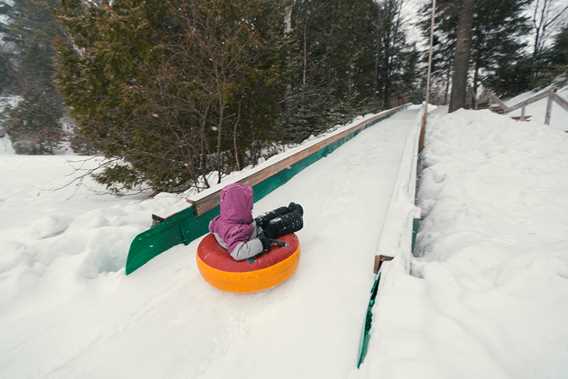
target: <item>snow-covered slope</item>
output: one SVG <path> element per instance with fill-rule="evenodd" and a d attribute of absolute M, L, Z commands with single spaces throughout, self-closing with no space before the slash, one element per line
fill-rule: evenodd
<path fill-rule="evenodd" d="M 425 166 L 419 196 L 425 215 L 418 241 L 418 251 L 424 256 L 413 262 L 413 276 L 409 276 L 396 262 L 388 266 L 376 310 L 377 322 L 365 368 L 368 377 L 397 378 L 567 378 L 568 369 L 568 230 L 568 133 L 544 127 L 538 122 L 520 123 L 487 111 L 460 111 L 434 120 L 428 134 L 424 162 Z"/>
<path fill-rule="evenodd" d="M 303 251 L 298 272 L 290 281 L 268 292 L 247 296 L 222 293 L 212 288 L 201 279 L 194 262 L 197 241 L 188 246 L 179 246 L 155 259 L 131 276 L 125 277 L 122 269 L 131 237 L 148 226 L 150 213 L 166 214 L 180 205 L 180 197 L 165 194 L 149 201 L 132 198 L 118 199 L 90 192 L 84 187 L 68 187 L 62 192 L 45 192 L 36 186 L 39 181 L 50 187 L 65 181 L 60 174 L 69 171 L 63 157 L 8 157 L 14 160 L 1 160 L 0 175 L 10 178 L 9 184 L 1 180 L 0 290 L 0 378 L 104 378 L 121 377 L 144 378 L 345 378 L 353 374 L 364 308 L 368 299 L 372 260 L 376 251 L 377 235 L 390 200 L 406 140 L 415 133 L 418 111 L 406 111 L 368 129 L 332 154 L 304 171 L 255 205 L 255 212 L 262 212 L 294 200 L 301 203 L 305 210 L 305 229 L 299 233 Z M 88 187 L 97 189 L 96 183 L 88 183 Z"/>

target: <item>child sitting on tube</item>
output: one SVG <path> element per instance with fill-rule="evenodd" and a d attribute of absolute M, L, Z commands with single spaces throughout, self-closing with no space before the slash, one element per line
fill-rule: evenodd
<path fill-rule="evenodd" d="M 220 195 L 220 215 L 214 218 L 209 225 L 209 231 L 213 234 L 220 246 L 227 250 L 233 259 L 238 261 L 247 259 L 269 250 L 274 246 L 285 246 L 283 242 L 275 238 L 301 230 L 303 226 L 303 208 L 298 204 L 292 202 L 286 207 L 281 207 L 253 219 L 252 213 L 253 205 L 253 192 L 250 186 L 237 183 L 223 188 Z"/>

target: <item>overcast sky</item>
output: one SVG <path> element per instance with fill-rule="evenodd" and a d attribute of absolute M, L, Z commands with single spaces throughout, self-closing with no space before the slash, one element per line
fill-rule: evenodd
<path fill-rule="evenodd" d="M 414 24 L 418 18 L 418 11 L 424 3 L 432 3 L 432 0 L 404 0 L 403 7 L 403 14 L 406 21 L 406 27 L 408 32 L 408 36 L 410 41 L 419 41 L 419 43 L 423 43 L 421 36 L 419 31 Z M 556 0 L 556 5 L 560 10 L 568 5 L 568 0 Z M 568 20 L 568 10 L 565 15 Z"/>

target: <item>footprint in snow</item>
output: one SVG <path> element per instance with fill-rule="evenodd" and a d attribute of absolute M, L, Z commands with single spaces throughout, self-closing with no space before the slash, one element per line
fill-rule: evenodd
<path fill-rule="evenodd" d="M 69 220 L 61 217 L 51 216 L 46 216 L 40 218 L 34 222 L 31 226 L 31 232 L 33 236 L 37 239 L 44 239 L 54 237 L 61 234 L 66 230 L 69 225 Z"/>

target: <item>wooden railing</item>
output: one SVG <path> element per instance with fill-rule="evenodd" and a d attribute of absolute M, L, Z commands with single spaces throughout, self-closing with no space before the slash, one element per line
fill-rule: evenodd
<path fill-rule="evenodd" d="M 382 119 L 386 118 L 406 107 L 406 104 L 380 113 L 338 133 L 335 133 L 319 142 L 307 146 L 301 150 L 270 165 L 270 166 L 254 171 L 246 177 L 239 180 L 236 182 L 253 186 L 285 170 L 322 149 L 335 143 L 360 131 Z M 216 207 L 219 203 L 220 189 L 212 193 L 206 195 L 195 200 L 187 200 L 193 207 L 196 215 L 199 216 Z"/>
<path fill-rule="evenodd" d="M 568 111 L 568 101 L 557 94 L 558 89 L 552 86 L 551 88 L 530 98 L 511 106 L 507 105 L 492 92 L 489 93 L 490 100 L 496 103 L 491 109 L 503 114 L 507 114 L 517 110 L 521 109 L 521 113 L 520 120 L 526 120 L 526 108 L 527 106 L 543 99 L 548 98 L 545 116 L 545 124 L 550 125 L 553 102 L 560 106 L 563 110 Z"/>

